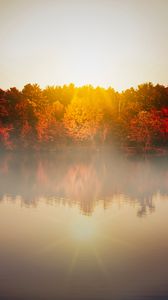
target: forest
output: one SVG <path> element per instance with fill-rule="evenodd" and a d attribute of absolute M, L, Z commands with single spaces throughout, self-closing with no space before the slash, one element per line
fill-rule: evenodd
<path fill-rule="evenodd" d="M 168 87 L 159 84 L 155 85 L 151 83 L 144 83 L 135 88 L 130 88 L 120 93 L 111 88 L 94 87 L 90 85 L 80 87 L 76 87 L 72 84 L 61 86 L 48 86 L 42 90 L 38 84 L 26 84 L 21 91 L 14 87 L 7 90 L 0 89 L 0 149 L 13 150 L 29 149 L 34 150 L 54 150 L 66 145 L 84 145 L 98 147 L 105 145 L 109 145 L 114 146 L 129 152 L 163 151 L 168 148 Z"/>

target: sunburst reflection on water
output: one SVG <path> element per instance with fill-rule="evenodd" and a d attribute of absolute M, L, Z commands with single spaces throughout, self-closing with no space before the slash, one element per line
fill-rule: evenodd
<path fill-rule="evenodd" d="M 167 159 L 129 160 L 124 158 L 112 157 L 110 153 L 102 154 L 88 154 L 64 156 L 60 155 L 23 155 L 18 157 L 14 154 L 2 155 L 0 161 L 1 191 L 0 214 L 0 299 L 16 300 L 25 299 L 58 299 L 62 300 L 77 299 L 133 300 L 146 299 L 167 299 L 168 293 L 168 261 L 167 257 L 168 245 L 167 226 L 168 199 L 167 184 L 168 174 Z"/>

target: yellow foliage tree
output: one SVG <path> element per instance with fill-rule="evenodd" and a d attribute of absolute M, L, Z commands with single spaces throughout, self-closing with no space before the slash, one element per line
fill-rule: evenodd
<path fill-rule="evenodd" d="M 65 113 L 63 121 L 68 134 L 73 140 L 78 141 L 88 141 L 86 140 L 94 141 L 94 140 L 99 133 L 99 131 L 101 123 L 103 116 L 101 108 L 97 105 L 96 106 L 96 101 L 93 101 L 93 99 L 89 99 L 84 97 L 75 96 L 72 100 L 70 104 L 68 106 Z"/>

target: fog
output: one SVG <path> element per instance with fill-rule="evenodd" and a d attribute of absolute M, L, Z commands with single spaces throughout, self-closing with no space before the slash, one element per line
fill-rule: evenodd
<path fill-rule="evenodd" d="M 167 257 L 168 245 L 168 237 L 167 233 L 168 223 L 167 213 L 168 209 L 168 161 L 167 157 L 147 156 L 126 156 L 110 148 L 96 150 L 83 147 L 66 147 L 65 149 L 55 152 L 8 152 L 0 154 L 0 283 L 0 300 L 56 300 L 153 300 L 168 299 L 168 261 Z"/>
<path fill-rule="evenodd" d="M 158 196 L 164 199 L 168 196 L 168 157 L 146 156 L 133 156 L 127 157 L 108 148 L 97 150 L 89 150 L 86 148 L 75 148 L 71 147 L 63 151 L 53 152 L 34 153 L 30 152 L 26 153 L 22 152 L 12 153 L 1 153 L 0 158 L 0 198 L 2 202 L 4 197 L 11 201 L 14 201 L 19 198 L 22 205 L 30 205 L 37 206 L 39 201 L 43 198 L 48 203 L 62 205 L 77 205 L 83 214 L 90 215 L 94 212 L 94 209 L 100 202 L 105 210 L 117 199 L 117 202 L 125 202 L 131 205 L 135 205 L 136 212 L 139 217 L 143 216 L 152 212 L 156 209 L 155 204 L 155 200 Z"/>

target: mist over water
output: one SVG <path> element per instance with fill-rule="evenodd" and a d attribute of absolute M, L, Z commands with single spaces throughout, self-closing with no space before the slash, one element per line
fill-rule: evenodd
<path fill-rule="evenodd" d="M 109 148 L 96 150 L 83 147 L 68 147 L 62 151 L 37 153 L 33 152 L 1 153 L 0 158 L 0 276 L 0 299 L 27 299 L 58 299 L 62 300 L 75 299 L 135 300 L 146 299 L 168 299 L 168 260 L 167 256 L 168 244 L 167 228 L 168 224 L 167 214 L 168 208 L 168 158 L 154 156 L 140 157 L 127 157 Z"/>
<path fill-rule="evenodd" d="M 19 198 L 22 205 L 31 206 L 37 206 L 39 201 L 43 200 L 49 204 L 67 205 L 72 206 L 77 205 L 81 213 L 87 215 L 92 215 L 96 206 L 101 203 L 104 209 L 108 208 L 113 202 L 122 203 L 124 202 L 135 206 L 135 210 L 138 209 L 137 215 L 142 216 L 151 213 L 156 209 L 154 203 L 157 198 L 166 198 L 168 191 L 168 157 L 146 156 L 148 157 L 136 156 L 128 157 L 118 154 L 110 149 L 100 150 L 90 150 L 86 148 L 69 148 L 64 151 L 57 152 L 31 153 L 9 153 L 1 154 L 0 159 L 0 173 L 1 179 L 0 183 L 1 201 L 6 199 L 13 201 Z"/>

